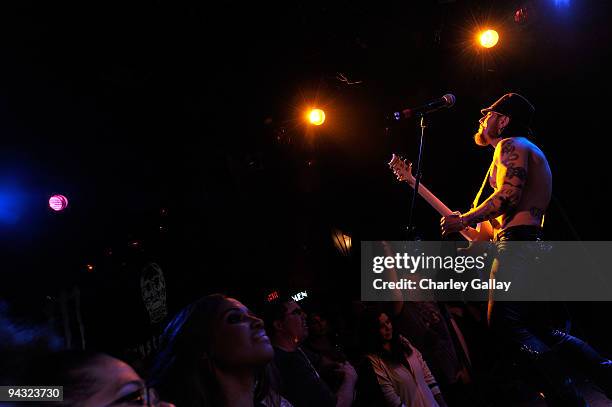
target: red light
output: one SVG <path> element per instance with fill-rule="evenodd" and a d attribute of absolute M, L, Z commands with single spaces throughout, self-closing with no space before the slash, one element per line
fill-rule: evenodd
<path fill-rule="evenodd" d="M 279 297 L 278 291 L 274 291 L 269 294 L 268 293 L 267 300 L 269 302 L 271 302 L 278 299 Z"/>
<path fill-rule="evenodd" d="M 94 268 L 95 267 L 91 264 L 87 264 L 86 266 L 87 272 L 93 272 Z"/>
<path fill-rule="evenodd" d="M 58 194 L 54 195 L 49 198 L 49 205 L 52 210 L 57 211 L 61 211 L 65 209 L 68 205 L 68 200 L 65 196 Z"/>
<path fill-rule="evenodd" d="M 527 22 L 528 18 L 528 9 L 525 7 L 521 7 L 515 11 L 514 18 L 515 23 L 518 24 L 523 24 Z"/>

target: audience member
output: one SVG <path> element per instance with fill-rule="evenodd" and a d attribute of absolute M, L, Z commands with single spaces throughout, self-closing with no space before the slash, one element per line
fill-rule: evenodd
<path fill-rule="evenodd" d="M 333 391 L 337 391 L 342 383 L 336 372 L 341 367 L 340 365 L 347 361 L 347 357 L 329 320 L 323 312 L 312 312 L 308 314 L 307 322 L 308 326 L 308 335 L 302 346 L 304 350 L 320 373 L 323 379 L 330 387 Z"/>
<path fill-rule="evenodd" d="M 35 359 L 28 368 L 20 384 L 29 385 L 63 386 L 63 402 L 53 403 L 48 401 L 45 405 L 55 405 L 81 407 L 98 407 L 143 406 L 170 407 L 174 405 L 160 401 L 155 389 L 147 386 L 142 378 L 127 364 L 120 360 L 105 354 L 73 350 L 52 353 Z"/>
<path fill-rule="evenodd" d="M 280 394 L 297 407 L 319 407 L 338 406 L 347 407 L 352 405 L 354 399 L 357 376 L 355 369 L 347 362 L 337 363 L 335 372 L 340 382 L 338 390 L 334 393 L 322 378 L 315 365 L 301 346 L 308 335 L 308 329 L 305 313 L 297 302 L 282 298 L 267 305 L 265 315 L 267 331 L 270 335 L 275 349 L 274 363 L 278 378 Z"/>
<path fill-rule="evenodd" d="M 375 309 L 367 309 L 362 316 L 362 337 L 364 350 L 377 382 L 382 399 L 381 404 L 390 407 L 406 406 L 417 407 L 442 407 L 446 405 L 435 379 L 419 351 L 404 337 L 395 333 L 390 319 L 385 312 Z M 373 390 L 366 387 L 362 387 L 365 392 Z"/>
<path fill-rule="evenodd" d="M 202 298 L 181 310 L 167 326 L 162 339 L 162 350 L 156 359 L 150 381 L 158 388 L 163 397 L 182 407 L 198 407 L 221 406 L 229 407 L 268 406 L 289 406 L 287 402 L 270 390 L 270 382 L 266 373 L 266 367 L 273 357 L 274 350 L 265 331 L 263 322 L 238 300 L 218 294 L 214 294 Z"/>
<path fill-rule="evenodd" d="M 342 362 L 346 361 L 346 357 L 340 345 L 329 320 L 323 312 L 313 312 L 308 315 L 307 321 L 308 329 L 308 335 L 302 347 L 325 358 L 330 361 L 337 362 Z"/>

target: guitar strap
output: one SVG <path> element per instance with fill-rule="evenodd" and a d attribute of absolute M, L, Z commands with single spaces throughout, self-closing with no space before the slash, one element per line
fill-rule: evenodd
<path fill-rule="evenodd" d="M 471 209 L 475 209 L 478 205 L 480 198 L 487 183 L 491 173 L 494 165 L 494 161 L 492 161 L 490 166 L 484 177 L 483 181 L 479 190 L 472 204 L 472 205 Z M 545 213 L 542 217 L 541 223 L 540 227 L 544 228 L 545 217 Z"/>
<path fill-rule="evenodd" d="M 486 185 L 488 181 L 494 165 L 494 161 L 492 161 L 490 166 L 484 177 L 483 181 L 479 190 L 472 204 L 472 208 L 470 209 L 475 209 L 478 205 L 481 196 Z"/>

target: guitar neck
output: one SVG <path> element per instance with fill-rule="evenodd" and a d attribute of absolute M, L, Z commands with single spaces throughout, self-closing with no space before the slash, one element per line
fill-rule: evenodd
<path fill-rule="evenodd" d="M 441 216 L 448 216 L 454 212 L 449 208 L 441 201 L 428 189 L 421 183 L 418 190 L 419 195 L 425 199 Z M 471 241 L 477 240 L 476 239 L 477 230 L 469 228 L 460 232 L 460 233 L 466 240 Z"/>
<path fill-rule="evenodd" d="M 449 208 L 441 201 L 427 188 L 420 182 L 418 191 L 419 195 L 425 199 L 441 216 L 446 216 L 450 215 L 453 211 Z"/>

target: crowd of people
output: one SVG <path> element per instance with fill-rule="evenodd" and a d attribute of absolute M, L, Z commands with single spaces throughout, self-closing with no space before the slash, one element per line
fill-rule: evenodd
<path fill-rule="evenodd" d="M 191 303 L 172 318 L 164 330 L 161 349 L 154 356 L 149 368 L 144 374 L 146 381 L 128 364 L 107 354 L 81 350 L 51 350 L 34 352 L 21 367 L 0 375 L 1 384 L 63 386 L 63 406 L 112 406 L 135 405 L 167 406 L 327 406 L 446 406 L 440 387 L 420 351 L 394 328 L 391 319 L 381 307 L 370 307 L 361 312 L 359 352 L 349 344 L 343 344 L 323 310 L 308 314 L 293 298 L 283 297 L 264 303 L 257 314 L 236 299 L 220 294 L 211 294 Z"/>
<path fill-rule="evenodd" d="M 491 403 L 474 386 L 475 371 L 469 351 L 455 333 L 457 326 L 446 303 L 356 303 L 347 318 L 356 322 L 341 335 L 338 323 L 327 309 L 283 296 L 254 305 L 255 312 L 238 300 L 221 294 L 211 294 L 191 303 L 171 318 L 164 331 L 160 349 L 153 356 L 146 370 L 138 373 L 126 363 L 107 354 L 81 350 L 57 350 L 35 353 L 20 367 L 0 376 L 3 385 L 63 385 L 63 402 L 56 405 L 93 407 L 134 405 L 195 407 L 214 406 L 318 407 L 333 406 L 443 407 L 447 406 L 514 405 L 500 395 Z"/>

